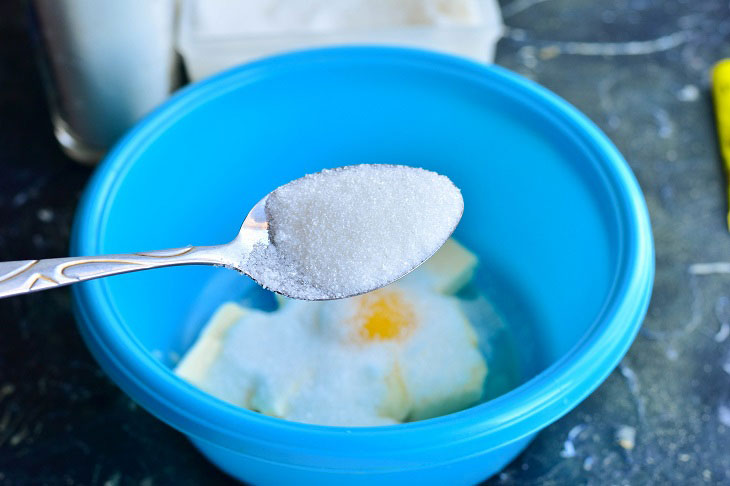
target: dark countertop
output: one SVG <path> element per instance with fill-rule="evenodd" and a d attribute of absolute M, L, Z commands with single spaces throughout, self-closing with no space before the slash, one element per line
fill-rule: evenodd
<path fill-rule="evenodd" d="M 725 226 L 726 199 L 723 174 L 716 143 L 708 87 L 709 66 L 720 57 L 730 57 L 730 8 L 718 0 L 503 0 L 503 11 L 508 30 L 498 49 L 497 62 L 548 87 L 581 109 L 609 135 L 630 163 L 646 195 L 652 221 L 657 255 L 657 274 L 651 306 L 641 332 L 624 361 L 603 385 L 571 413 L 542 432 L 523 454 L 487 484 L 730 484 L 730 275 L 720 267 L 708 267 L 710 274 L 699 274 L 695 263 L 730 262 L 730 235 Z M 140 409 L 104 377 L 82 343 L 71 312 L 68 288 L 0 301 L 0 484 L 146 484 L 228 484 L 232 481 L 207 463 L 182 436 Z M 0 1 L 0 260 L 66 256 L 74 206 L 91 171 L 68 160 L 56 146 L 27 31 L 21 0 Z"/>

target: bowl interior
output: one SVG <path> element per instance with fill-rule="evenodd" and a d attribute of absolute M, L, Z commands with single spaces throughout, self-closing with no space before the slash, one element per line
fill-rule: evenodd
<path fill-rule="evenodd" d="M 524 378 L 530 378 L 557 360 L 586 335 L 603 308 L 617 276 L 619 233 L 614 199 L 593 152 L 563 124 L 495 79 L 453 75 L 448 69 L 428 69 L 415 63 L 382 61 L 376 64 L 342 62 L 323 70 L 314 63 L 293 63 L 277 69 L 251 69 L 239 72 L 225 89 L 202 89 L 160 123 L 157 134 L 117 155 L 110 192 L 101 212 L 96 242 L 81 242 L 80 249 L 102 254 L 220 243 L 232 240 L 248 210 L 265 194 L 288 181 L 325 168 L 358 163 L 393 163 L 420 166 L 448 175 L 463 192 L 466 213 L 454 236 L 480 257 L 479 284 L 486 289 L 503 318 L 514 331 L 525 363 Z M 99 284 L 122 322 L 142 347 L 168 363 L 186 350 L 213 309 L 221 302 L 244 294 L 253 283 L 229 270 L 200 267 L 179 267 L 106 278 Z"/>

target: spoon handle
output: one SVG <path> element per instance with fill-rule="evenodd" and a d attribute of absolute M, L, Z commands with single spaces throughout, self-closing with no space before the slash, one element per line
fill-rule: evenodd
<path fill-rule="evenodd" d="M 119 274 L 162 267 L 193 264 L 228 265 L 221 250 L 224 246 L 188 246 L 181 248 L 139 253 L 84 257 L 56 258 L 52 259 L 0 262 L 0 298 L 63 286 L 82 281 Z"/>

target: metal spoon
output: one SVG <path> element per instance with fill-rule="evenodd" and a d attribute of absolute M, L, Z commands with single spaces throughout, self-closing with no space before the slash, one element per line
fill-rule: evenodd
<path fill-rule="evenodd" d="M 247 262 L 255 246 L 270 244 L 268 223 L 265 210 L 267 195 L 253 207 L 245 219 L 238 234 L 234 240 L 227 244 L 212 246 L 188 246 L 180 248 L 147 252 L 84 257 L 78 257 L 0 262 L 0 298 L 44 290 L 64 286 L 78 282 L 114 275 L 164 267 L 184 265 L 208 265 L 221 266 L 236 270 L 259 282 L 255 269 L 248 267 Z M 315 300 L 327 300 L 357 295 L 365 292 L 360 290 L 349 295 L 334 295 L 322 294 L 322 289 L 317 289 L 320 293 Z M 383 286 L 408 274 L 428 258 L 424 258 L 418 265 L 408 268 L 388 282 L 384 282 Z M 308 295 L 292 295 L 280 289 L 271 288 L 271 290 L 296 299 L 311 300 Z M 450 236 L 454 228 L 451 228 L 442 243 Z"/>
<path fill-rule="evenodd" d="M 434 253 L 452 234 L 463 212 L 463 200 L 458 189 L 446 178 L 438 175 L 440 184 L 450 188 L 454 203 L 450 211 L 443 212 L 444 218 L 431 241 L 434 246 L 428 255 L 418 252 L 419 259 L 406 260 L 402 263 L 406 268 L 393 268 L 376 281 L 364 279 L 372 288 L 349 288 L 338 285 L 323 289 L 307 275 L 300 274 L 294 262 L 279 257 L 277 247 L 271 243 L 266 204 L 270 196 L 313 180 L 309 177 L 339 178 L 359 173 L 372 178 L 374 165 L 363 164 L 325 171 L 293 181 L 269 194 L 256 204 L 247 215 L 236 238 L 228 244 L 212 246 L 191 246 L 166 250 L 139 253 L 7 262 L 0 263 L 0 298 L 48 289 L 106 276 L 163 267 L 192 264 L 221 266 L 236 270 L 260 283 L 265 287 L 289 297 L 305 300 L 325 300 L 348 297 L 371 291 L 395 281 L 413 270 Z M 413 167 L 381 165 L 379 174 L 392 174 L 399 171 L 410 170 L 428 178 L 427 185 L 436 180 L 433 173 Z M 358 282 L 357 272 L 350 269 L 348 275 Z M 304 224 L 317 224 L 308 219 Z M 348 232 L 346 229 L 327 230 Z M 329 253 L 326 258 L 334 258 Z M 372 213 L 372 207 L 366 209 Z"/>

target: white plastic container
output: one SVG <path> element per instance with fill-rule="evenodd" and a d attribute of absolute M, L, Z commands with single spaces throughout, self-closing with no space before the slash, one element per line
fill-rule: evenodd
<path fill-rule="evenodd" d="M 495 0 L 478 0 L 479 16 L 478 22 L 465 25 L 446 21 L 431 25 L 398 25 L 398 19 L 387 19 L 386 26 L 373 29 L 363 28 L 341 28 L 336 25 L 326 25 L 330 19 L 307 19 L 318 23 L 287 29 L 267 29 L 265 25 L 257 24 L 256 30 L 247 32 L 245 26 L 236 29 L 235 16 L 241 16 L 241 1 L 236 10 L 235 1 L 227 2 L 204 0 L 182 0 L 181 5 L 177 43 L 191 80 L 195 81 L 209 76 L 227 68 L 262 57 L 291 50 L 329 45 L 375 44 L 405 46 L 429 49 L 466 57 L 482 62 L 489 62 L 493 60 L 496 43 L 503 31 L 500 12 Z M 277 20 L 279 25 L 296 24 L 292 18 L 284 19 L 280 16 Z"/>

